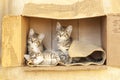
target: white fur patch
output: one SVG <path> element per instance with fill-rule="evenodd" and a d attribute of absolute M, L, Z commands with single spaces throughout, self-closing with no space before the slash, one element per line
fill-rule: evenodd
<path fill-rule="evenodd" d="M 43 62 L 44 59 L 43 56 L 37 56 L 36 59 L 33 60 L 33 62 L 36 66 L 37 65 Z"/>
<path fill-rule="evenodd" d="M 30 55 L 25 54 L 24 57 L 28 62 L 30 59 Z"/>
<path fill-rule="evenodd" d="M 31 43 L 31 45 L 30 45 L 32 49 L 35 53 L 39 53 L 40 51 L 38 47 L 35 43 Z"/>

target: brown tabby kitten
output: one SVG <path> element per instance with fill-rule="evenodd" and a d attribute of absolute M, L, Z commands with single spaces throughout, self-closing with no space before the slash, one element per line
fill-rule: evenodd
<path fill-rule="evenodd" d="M 71 63 L 71 58 L 69 57 L 68 50 L 69 49 L 72 42 L 72 38 L 70 37 L 71 35 L 72 30 L 72 26 L 70 25 L 66 27 L 61 26 L 61 25 L 58 21 L 57 23 L 56 30 L 57 34 L 56 32 L 57 44 L 59 52 L 59 55 L 62 63 L 67 64 L 67 63 Z"/>

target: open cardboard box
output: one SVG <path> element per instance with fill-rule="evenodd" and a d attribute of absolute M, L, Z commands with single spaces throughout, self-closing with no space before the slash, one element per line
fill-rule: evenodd
<path fill-rule="evenodd" d="M 104 49 L 107 55 L 107 58 L 105 63 L 103 64 L 105 65 L 98 66 L 94 65 L 90 66 L 71 66 L 67 67 L 63 66 L 49 67 L 39 67 L 40 70 L 70 70 L 89 69 L 100 69 L 107 65 L 116 66 L 120 66 L 120 58 L 119 60 L 120 54 L 119 55 L 120 50 L 119 48 L 120 46 L 117 44 L 120 44 L 120 31 L 119 27 L 120 23 L 120 15 L 118 14 L 106 14 L 104 13 L 94 14 L 94 12 L 91 13 L 91 15 L 82 15 L 82 11 L 80 14 L 80 10 L 78 13 L 74 14 L 75 12 L 71 9 L 72 7 L 60 5 L 47 5 L 47 6 L 42 4 L 38 5 L 32 4 L 26 4 L 22 16 L 5 16 L 3 20 L 2 29 L 2 65 L 3 67 L 24 66 L 24 55 L 27 51 L 27 47 L 26 44 L 28 32 L 30 28 L 33 28 L 36 32 L 41 33 L 41 32 L 46 34 L 45 38 L 43 41 L 44 46 L 48 49 L 55 49 L 57 48 L 55 38 L 56 26 L 56 22 L 58 21 L 64 26 L 70 25 L 70 23 L 73 27 L 73 31 L 71 36 L 73 39 L 74 40 L 86 40 L 93 44 L 100 46 Z M 35 10 L 39 8 L 42 9 L 39 11 Z M 50 8 L 51 12 L 49 14 L 49 10 Z M 72 15 L 67 15 L 67 14 L 71 14 Z"/>

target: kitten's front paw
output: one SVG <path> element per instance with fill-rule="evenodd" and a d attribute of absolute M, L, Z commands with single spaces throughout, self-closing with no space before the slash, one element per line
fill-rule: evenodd
<path fill-rule="evenodd" d="M 73 61 L 72 60 L 68 55 L 60 55 L 60 59 L 61 63 L 65 64 L 69 64 Z"/>
<path fill-rule="evenodd" d="M 25 54 L 24 57 L 28 62 L 30 59 L 30 55 Z"/>

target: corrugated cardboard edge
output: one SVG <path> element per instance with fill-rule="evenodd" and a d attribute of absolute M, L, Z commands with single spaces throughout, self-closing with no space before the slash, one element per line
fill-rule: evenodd
<path fill-rule="evenodd" d="M 88 66 L 67 66 L 69 67 L 65 66 L 47 66 L 43 67 L 45 66 L 37 67 L 23 67 L 23 70 L 26 71 L 30 72 L 31 71 L 72 71 L 85 70 L 103 70 L 107 69 L 107 66 L 101 65 L 103 66 L 97 66 L 99 65 L 93 66 L 95 65 L 92 65 Z"/>

